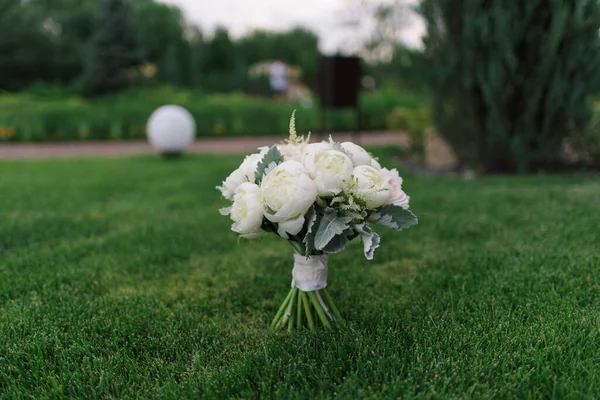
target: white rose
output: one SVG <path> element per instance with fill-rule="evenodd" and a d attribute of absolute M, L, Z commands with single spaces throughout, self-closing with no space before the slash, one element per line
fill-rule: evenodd
<path fill-rule="evenodd" d="M 379 172 L 383 179 L 387 181 L 390 186 L 390 195 L 387 204 L 392 204 L 403 208 L 408 210 L 409 204 L 409 198 L 406 194 L 402 189 L 402 183 L 403 181 L 396 169 L 388 170 L 384 168 Z"/>
<path fill-rule="evenodd" d="M 365 202 L 366 207 L 370 209 L 374 209 L 386 204 L 390 196 L 390 185 L 379 173 L 376 169 L 370 166 L 363 165 L 354 168 L 353 177 L 358 186 L 358 197 Z"/>
<path fill-rule="evenodd" d="M 221 186 L 217 186 L 217 189 L 219 189 L 224 197 L 229 200 L 232 200 L 236 190 L 243 183 L 248 182 L 255 183 L 255 174 L 258 164 L 268 150 L 268 148 L 260 148 L 261 152 L 247 156 L 239 167 L 228 176 Z"/>
<path fill-rule="evenodd" d="M 330 197 L 339 194 L 342 190 L 342 186 L 343 182 L 349 180 L 352 174 L 353 166 L 351 159 L 345 154 L 339 151 L 333 150 L 326 150 L 328 151 L 315 152 L 307 154 L 305 161 L 305 166 L 310 176 L 316 183 L 319 196 L 324 197 Z"/>
<path fill-rule="evenodd" d="M 230 213 L 230 217 L 234 222 L 232 226 L 232 231 L 239 233 L 244 237 L 250 238 L 259 236 L 264 214 L 264 209 L 260 187 L 253 183 L 245 182 L 238 187 L 233 198 L 233 204 Z"/>
<path fill-rule="evenodd" d="M 311 179 L 303 165 L 296 161 L 285 161 L 272 170 L 262 181 L 261 187 L 265 208 L 265 217 L 272 222 L 278 223 L 278 234 L 287 239 L 289 234 L 294 235 L 300 232 L 304 223 L 304 216 L 315 201 L 317 196 L 317 190 L 316 185 Z"/>
<path fill-rule="evenodd" d="M 291 160 L 301 162 L 303 161 L 303 148 L 300 146 L 289 144 L 284 145 L 278 145 L 277 147 L 279 151 L 284 157 L 285 161 L 289 161 Z"/>
<path fill-rule="evenodd" d="M 355 166 L 365 165 L 370 166 L 372 157 L 361 147 L 351 142 L 345 142 L 341 144 L 341 145 L 344 150 L 348 155 L 351 159 Z"/>

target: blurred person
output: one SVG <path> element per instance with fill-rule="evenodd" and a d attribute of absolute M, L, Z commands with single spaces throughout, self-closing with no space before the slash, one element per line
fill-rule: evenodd
<path fill-rule="evenodd" d="M 272 89 L 278 93 L 282 93 L 287 89 L 289 85 L 288 76 L 288 70 L 287 65 L 280 61 L 276 61 L 271 64 L 270 70 L 270 84 Z"/>

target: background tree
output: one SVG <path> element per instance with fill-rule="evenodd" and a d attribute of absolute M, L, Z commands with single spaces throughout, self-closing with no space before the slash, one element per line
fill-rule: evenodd
<path fill-rule="evenodd" d="M 391 1 L 375 0 L 347 0 L 347 6 L 341 16 L 341 25 L 344 29 L 346 40 L 344 46 L 350 53 L 358 53 L 365 61 L 362 68 L 363 74 L 373 77 L 379 85 L 393 86 L 399 88 L 413 90 L 423 90 L 423 77 L 421 72 L 422 50 L 408 47 L 404 39 L 406 33 L 415 27 L 418 15 L 413 1 L 407 0 L 395 0 Z"/>
<path fill-rule="evenodd" d="M 52 71 L 52 81 L 56 83 L 67 83 L 80 76 L 83 71 L 83 61 L 85 57 L 86 46 L 94 30 L 94 18 L 98 9 L 98 2 L 93 0 L 29 0 L 27 8 L 41 16 L 43 29 L 52 44 L 50 49 L 52 56 L 44 61 L 44 65 Z"/>
<path fill-rule="evenodd" d="M 25 6 L 20 0 L 2 0 L 0 4 L 0 26 L 3 32 L 0 36 L 0 89 L 9 90 L 17 90 L 22 89 L 35 79 L 52 79 L 52 68 L 43 68 L 43 60 L 52 60 L 52 41 L 50 36 L 44 31 L 42 15 L 33 8 Z"/>
<path fill-rule="evenodd" d="M 230 92 L 239 89 L 237 77 L 246 71 L 239 71 L 240 65 L 239 60 L 241 55 L 238 51 L 236 44 L 231 40 L 227 28 L 223 27 L 218 27 L 215 31 L 212 38 L 204 42 L 200 66 L 200 84 L 201 88 L 207 91 L 224 92 Z"/>
<path fill-rule="evenodd" d="M 578 132 L 582 132 L 589 120 L 588 97 L 598 86 L 600 75 L 600 3 L 596 0 L 533 0 L 523 1 L 487 0 L 422 0 L 421 11 L 427 22 L 427 34 L 424 40 L 428 70 L 428 83 L 433 96 L 433 111 L 439 132 L 451 143 L 463 161 L 487 172 L 528 171 L 556 166 L 559 162 L 561 147 L 566 136 Z"/>
<path fill-rule="evenodd" d="M 145 60 L 158 66 L 158 80 L 175 85 L 183 85 L 189 83 L 189 49 L 185 34 L 186 25 L 180 9 L 152 0 L 136 0 L 132 5 L 134 20 L 140 42 L 145 54 Z"/>
<path fill-rule="evenodd" d="M 285 32 L 278 36 L 274 50 L 276 56 L 286 63 L 300 67 L 303 74 L 303 81 L 307 83 L 311 86 L 315 86 L 318 72 L 318 61 L 320 52 L 318 46 L 319 40 L 315 33 L 303 27 L 295 27 L 289 31 Z"/>
<path fill-rule="evenodd" d="M 5 34 L 0 35 L 0 89 L 15 91 L 35 86 L 36 93 L 62 94 L 75 92 L 82 80 L 89 93 L 113 91 L 126 86 L 127 80 L 122 73 L 107 72 L 114 69 L 127 70 L 128 65 L 140 63 L 140 47 L 144 55 L 144 61 L 157 66 L 156 82 L 179 86 L 196 87 L 207 92 L 228 92 L 249 89 L 248 68 L 258 62 L 278 59 L 301 68 L 304 74 L 303 81 L 311 85 L 315 82 L 318 56 L 318 37 L 306 28 L 294 28 L 286 32 L 255 31 L 235 41 L 230 38 L 227 29 L 220 28 L 206 38 L 200 29 L 186 21 L 180 9 L 154 0 L 123 0 L 114 4 L 128 3 L 112 14 L 108 14 L 109 1 L 105 0 L 0 0 L 0 23 Z M 104 78 L 114 82 L 103 85 Z M 119 53 L 106 57 L 109 51 Z"/>
<path fill-rule="evenodd" d="M 85 67 L 83 82 L 85 93 L 92 95 L 103 94 L 117 91 L 129 85 L 128 71 L 142 63 L 142 49 L 137 39 L 137 35 L 131 17 L 131 12 L 128 0 L 103 0 L 98 20 L 98 27 L 90 41 L 89 54 Z"/>

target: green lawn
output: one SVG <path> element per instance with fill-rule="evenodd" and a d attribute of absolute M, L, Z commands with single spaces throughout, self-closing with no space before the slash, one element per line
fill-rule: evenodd
<path fill-rule="evenodd" d="M 125 159 L 0 163 L 0 398 L 78 397 L 89 398 L 220 398 L 239 397 L 322 398 L 463 397 L 576 398 L 595 397 L 600 391 L 600 185 L 598 178 L 579 176 L 496 177 L 470 181 L 405 176 L 405 188 L 411 196 L 411 207 L 421 220 L 418 226 L 400 234 L 381 227 L 382 244 L 372 263 L 364 260 L 359 242 L 330 259 L 330 290 L 350 326 L 345 331 L 301 331 L 289 335 L 265 329 L 290 287 L 292 261 L 290 247 L 275 237 L 239 242 L 217 209 L 225 205 L 214 188 L 240 161 L 240 157 L 202 156 L 166 161 L 151 156 Z"/>

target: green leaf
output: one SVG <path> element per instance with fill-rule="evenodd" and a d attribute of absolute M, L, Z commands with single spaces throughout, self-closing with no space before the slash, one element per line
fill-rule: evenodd
<path fill-rule="evenodd" d="M 303 242 L 305 245 L 307 258 L 312 253 L 315 248 L 314 241 L 315 243 L 315 236 L 319 226 L 321 218 L 321 215 L 316 211 L 315 206 L 311 207 L 306 216 L 306 233 L 304 237 Z"/>
<path fill-rule="evenodd" d="M 348 223 L 352 220 L 351 217 L 342 217 L 338 216 L 336 210 L 326 210 L 320 222 L 314 241 L 315 249 L 319 250 L 323 250 L 334 237 L 343 233 L 347 229 L 349 228 Z"/>
<path fill-rule="evenodd" d="M 349 242 L 357 236 L 356 232 L 352 229 L 348 228 L 340 234 L 333 237 L 322 250 L 328 254 L 337 253 L 343 250 L 347 246 Z"/>
<path fill-rule="evenodd" d="M 283 162 L 284 158 L 279 151 L 276 146 L 272 146 L 263 157 L 257 165 L 257 169 L 255 173 L 255 178 L 258 185 L 260 185 L 265 174 L 265 172 L 272 164 L 277 165 Z"/>
<path fill-rule="evenodd" d="M 398 206 L 390 204 L 383 207 L 372 213 L 369 217 L 369 221 L 400 231 L 415 225 L 418 223 L 417 217 L 410 211 Z"/>
<path fill-rule="evenodd" d="M 231 214 L 231 206 L 223 208 L 221 208 L 219 209 L 219 213 L 224 216 L 227 216 Z"/>
<path fill-rule="evenodd" d="M 276 224 L 270 221 L 265 218 L 263 218 L 263 221 L 261 227 L 264 231 L 272 233 L 277 233 L 277 229 L 278 229 Z"/>
<path fill-rule="evenodd" d="M 380 238 L 378 234 L 373 232 L 368 224 L 364 223 L 355 226 L 356 230 L 361 237 L 364 247 L 364 254 L 367 260 L 372 260 L 373 258 L 375 249 L 379 247 L 380 243 Z"/>

